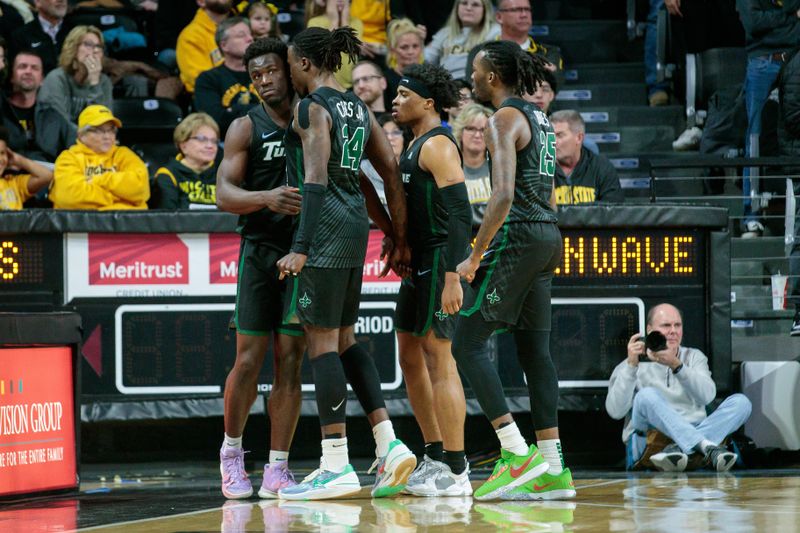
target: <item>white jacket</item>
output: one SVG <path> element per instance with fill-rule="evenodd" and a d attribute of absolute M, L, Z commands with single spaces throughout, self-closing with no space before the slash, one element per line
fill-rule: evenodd
<path fill-rule="evenodd" d="M 653 362 L 641 363 L 635 367 L 628 364 L 627 360 L 623 360 L 614 370 L 611 376 L 606 401 L 606 410 L 613 419 L 627 418 L 622 435 L 623 442 L 627 442 L 634 430 L 631 425 L 630 414 L 636 392 L 646 387 L 651 387 L 657 389 L 669 405 L 691 423 L 696 423 L 707 417 L 705 407 L 716 397 L 716 387 L 709 370 L 707 357 L 700 350 L 680 346 L 678 356 L 684 366 L 676 375 L 668 366 Z"/>

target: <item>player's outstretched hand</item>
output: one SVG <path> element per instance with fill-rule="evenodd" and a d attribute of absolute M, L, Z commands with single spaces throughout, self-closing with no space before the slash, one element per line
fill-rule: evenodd
<path fill-rule="evenodd" d="M 458 274 L 451 272 L 445 272 L 445 285 L 442 292 L 442 311 L 447 314 L 452 315 L 456 314 L 461 308 L 463 301 L 463 292 Z"/>
<path fill-rule="evenodd" d="M 392 252 L 394 248 L 394 244 L 393 240 L 389 235 L 385 235 L 382 240 L 382 247 L 380 256 L 380 260 L 384 262 L 384 265 L 378 277 L 385 277 L 391 270 L 391 262 L 390 260 Z"/>
<path fill-rule="evenodd" d="M 470 283 L 473 281 L 476 272 L 480 265 L 480 258 L 475 258 L 471 255 L 457 266 L 456 271 L 460 277 L 464 279 Z"/>
<path fill-rule="evenodd" d="M 405 244 L 399 244 L 395 243 L 394 247 L 390 256 L 390 262 L 392 270 L 394 270 L 397 275 L 404 278 L 410 276 L 412 271 L 411 268 L 411 249 Z"/>
<path fill-rule="evenodd" d="M 264 192 L 264 204 L 270 210 L 277 213 L 289 215 L 295 215 L 299 214 L 301 207 L 302 197 L 297 187 L 281 186 L 274 189 L 270 190 Z"/>
<path fill-rule="evenodd" d="M 307 260 L 307 256 L 303 254 L 291 252 L 282 258 L 276 263 L 279 271 L 279 280 L 289 275 L 297 276 L 303 268 Z"/>

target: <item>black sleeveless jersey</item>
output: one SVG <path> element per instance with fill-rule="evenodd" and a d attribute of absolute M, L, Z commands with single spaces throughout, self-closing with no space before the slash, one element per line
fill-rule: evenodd
<path fill-rule="evenodd" d="M 406 194 L 408 214 L 408 240 L 414 254 L 442 246 L 447 245 L 447 233 L 448 215 L 443 201 L 434 177 L 430 172 L 422 170 L 419 165 L 419 158 L 423 145 L 429 139 L 438 135 L 444 135 L 456 145 L 455 139 L 447 128 L 440 126 L 430 130 L 415 140 L 402 155 L 400 161 L 400 168 L 404 190 Z"/>
<path fill-rule="evenodd" d="M 552 186 L 556 163 L 555 154 L 555 134 L 547 117 L 538 107 L 517 97 L 512 97 L 505 100 L 499 108 L 512 107 L 521 111 L 528 120 L 531 130 L 531 142 L 516 154 L 516 168 L 514 197 L 511 209 L 505 222 L 557 222 L 556 213 L 551 209 L 549 201 L 552 191 Z"/>
<path fill-rule="evenodd" d="M 305 99 L 318 104 L 326 109 L 332 119 L 330 155 L 327 166 L 328 183 L 320 219 L 310 248 L 306 266 L 328 268 L 350 268 L 363 266 L 369 234 L 369 220 L 363 195 L 360 188 L 359 169 L 364 148 L 371 131 L 369 114 L 366 105 L 352 93 L 342 93 L 328 87 L 320 87 Z M 312 151 L 315 147 L 303 147 L 297 134 L 291 131 L 287 137 L 290 176 L 302 184 L 304 180 L 303 149 Z M 307 109 L 309 102 L 300 102 L 300 114 L 304 113 L 304 103 Z"/>
<path fill-rule="evenodd" d="M 247 113 L 252 122 L 252 131 L 246 175 L 241 187 L 248 191 L 269 190 L 284 185 L 288 185 L 287 178 L 284 142 L 285 129 L 278 126 L 265 111 L 262 104 L 255 107 Z M 276 213 L 266 208 L 240 216 L 237 230 L 244 238 L 272 244 L 281 251 L 290 249 L 291 241 L 295 217 Z"/>

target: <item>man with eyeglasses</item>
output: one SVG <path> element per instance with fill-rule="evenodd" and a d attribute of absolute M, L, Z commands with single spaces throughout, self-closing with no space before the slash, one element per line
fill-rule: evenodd
<path fill-rule="evenodd" d="M 496 40 L 507 40 L 518 43 L 523 50 L 540 55 L 550 63 L 549 67 L 552 71 L 563 69 L 563 62 L 560 52 L 556 46 L 544 46 L 536 42 L 530 35 L 530 31 L 533 24 L 530 0 L 499 0 L 495 16 L 497 21 L 501 28 L 501 32 Z"/>
<path fill-rule="evenodd" d="M 358 63 L 354 68 L 352 72 L 352 90 L 376 115 L 385 112 L 387 108 L 386 96 L 385 92 L 387 88 L 387 81 L 380 68 L 377 64 L 365 60 Z"/>
<path fill-rule="evenodd" d="M 248 19 L 240 17 L 232 17 L 223 21 L 218 25 L 215 37 L 224 59 L 222 64 L 200 74 L 197 79 L 195 87 L 195 106 L 197 110 L 208 113 L 219 125 L 221 137 L 225 135 L 229 126 L 235 119 L 243 116 L 258 103 L 258 96 L 243 61 L 246 50 L 253 41 Z"/>
<path fill-rule="evenodd" d="M 118 210 L 127 209 L 147 209 L 146 202 L 150 195 L 148 171 L 143 161 L 129 148 L 117 145 L 117 131 L 123 125 L 106 106 L 90 105 L 81 112 L 78 119 L 78 142 L 56 158 L 53 183 L 49 196 L 56 209 Z"/>
<path fill-rule="evenodd" d="M 43 66 L 43 74 L 45 75 L 58 66 L 58 56 L 67 34 L 70 29 L 70 25 L 64 22 L 68 6 L 67 0 L 35 0 L 35 6 L 37 10 L 37 16 L 32 20 L 12 33 L 10 40 L 11 58 L 22 50 L 34 50 L 42 58 Z"/>

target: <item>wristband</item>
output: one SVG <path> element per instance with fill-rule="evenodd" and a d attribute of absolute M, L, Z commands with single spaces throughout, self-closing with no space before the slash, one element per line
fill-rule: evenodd
<path fill-rule="evenodd" d="M 300 221 L 291 250 L 290 252 L 308 255 L 320 217 L 324 203 L 324 199 L 327 187 L 317 183 L 310 183 L 303 186 L 303 195 Z"/>
<path fill-rule="evenodd" d="M 448 214 L 448 235 L 446 257 L 446 264 L 447 272 L 455 272 L 458 264 L 466 257 L 468 253 L 472 227 L 472 212 L 465 183 L 462 182 L 439 189 L 439 191 Z"/>
<path fill-rule="evenodd" d="M 684 367 L 683 363 L 680 363 L 676 368 L 672 370 L 673 375 L 675 375 L 679 373 L 682 369 Z"/>

